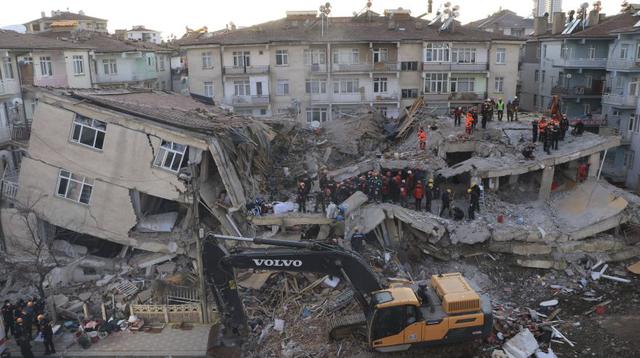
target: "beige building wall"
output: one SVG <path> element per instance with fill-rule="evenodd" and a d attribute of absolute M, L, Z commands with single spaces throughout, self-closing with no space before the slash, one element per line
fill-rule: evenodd
<path fill-rule="evenodd" d="M 91 88 L 92 84 L 90 71 L 91 71 L 89 63 L 89 55 L 88 51 L 65 51 L 64 54 L 68 84 L 69 88 Z M 83 66 L 84 72 L 80 74 L 76 74 L 74 71 L 74 56 L 82 56 L 83 62 Z"/>
<path fill-rule="evenodd" d="M 493 41 L 490 49 L 489 56 L 489 66 L 490 74 L 488 80 L 488 94 L 490 98 L 503 98 L 506 104 L 507 100 L 512 100 L 516 95 L 518 76 L 518 68 L 520 52 L 520 44 L 516 44 L 507 42 L 503 42 Z M 496 64 L 496 54 L 498 48 L 505 48 L 506 52 L 506 64 Z M 496 78 L 500 77 L 504 78 L 503 92 L 496 92 L 495 88 Z"/>
<path fill-rule="evenodd" d="M 308 102 L 305 87 L 306 79 L 311 78 L 310 73 L 310 67 L 304 64 L 304 50 L 309 48 L 309 46 L 291 44 L 271 46 L 271 59 L 270 78 L 272 111 L 274 115 L 288 115 L 293 113 L 296 119 L 304 120 L 303 114 Z M 275 55 L 277 50 L 286 50 L 288 55 L 288 65 L 276 65 Z M 278 95 L 277 88 L 279 80 L 287 80 L 289 87 L 289 95 Z M 326 74 L 319 76 L 326 78 Z"/>
<path fill-rule="evenodd" d="M 419 95 L 424 89 L 424 82 L 421 69 L 421 65 L 423 60 L 423 46 L 422 42 L 417 42 L 413 43 L 401 43 L 398 52 L 398 62 L 417 62 L 417 71 L 401 71 L 399 77 L 399 82 L 400 92 L 404 89 L 417 89 Z M 410 106 L 417 98 L 407 98 L 405 99 L 401 99 L 401 109 Z"/>
<path fill-rule="evenodd" d="M 189 92 L 203 96 L 205 95 L 204 88 L 204 82 L 213 82 L 213 98 L 216 104 L 222 103 L 224 98 L 224 93 L 222 79 L 222 73 L 221 50 L 219 46 L 209 45 L 211 46 L 205 46 L 187 49 L 186 54 L 189 72 Z M 203 68 L 202 53 L 206 52 L 211 52 L 213 66 L 210 68 Z"/>

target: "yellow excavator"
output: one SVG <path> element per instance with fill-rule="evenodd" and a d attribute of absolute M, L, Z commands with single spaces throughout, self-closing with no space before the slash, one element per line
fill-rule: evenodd
<path fill-rule="evenodd" d="M 330 338 L 340 338 L 357 330 L 365 332 L 371 348 L 381 352 L 403 351 L 415 346 L 425 346 L 441 344 L 468 342 L 488 336 L 491 332 L 493 324 L 492 313 L 489 301 L 479 296 L 460 273 L 434 274 L 429 282 L 410 282 L 393 284 L 387 288 L 383 288 L 375 274 L 359 254 L 338 246 L 316 242 L 296 242 L 273 239 L 240 237 L 208 234 L 203 243 L 203 263 L 206 279 L 213 292 L 219 311 L 223 328 L 223 342 L 238 342 L 248 335 L 247 317 L 237 289 L 235 274 L 236 268 L 320 273 L 340 277 L 349 283 L 364 313 L 359 315 L 343 316 L 330 323 Z M 242 248 L 230 252 L 223 243 L 224 240 L 243 241 L 272 246 L 268 248 Z"/>

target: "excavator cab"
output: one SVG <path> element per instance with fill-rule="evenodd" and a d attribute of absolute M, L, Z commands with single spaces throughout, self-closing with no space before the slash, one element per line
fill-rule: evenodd
<path fill-rule="evenodd" d="M 371 302 L 372 312 L 368 327 L 369 343 L 372 348 L 381 352 L 389 352 L 406 350 L 415 345 L 432 345 L 468 341 L 487 336 L 492 330 L 492 315 L 488 302 L 481 306 L 481 298 L 468 284 L 462 275 L 457 273 L 442 275 L 433 275 L 429 285 L 421 284 L 417 287 L 396 287 L 373 292 Z"/>

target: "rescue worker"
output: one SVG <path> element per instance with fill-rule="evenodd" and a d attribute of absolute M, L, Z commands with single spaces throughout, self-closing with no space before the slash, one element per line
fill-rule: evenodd
<path fill-rule="evenodd" d="M 456 107 L 454 110 L 454 126 L 460 126 L 461 124 L 461 119 L 463 112 L 462 107 Z"/>
<path fill-rule="evenodd" d="M 515 121 L 514 120 L 514 116 L 513 105 L 511 101 L 508 101 L 507 106 L 506 104 L 507 112 L 507 118 L 509 122 Z"/>
<path fill-rule="evenodd" d="M 410 170 L 408 170 L 407 173 L 406 177 L 407 187 L 410 191 L 413 190 L 415 177 L 414 176 L 413 172 Z"/>
<path fill-rule="evenodd" d="M 538 138 L 539 122 L 535 117 L 532 122 L 532 142 L 535 143 L 536 143 Z"/>
<path fill-rule="evenodd" d="M 559 122 L 554 120 L 551 125 L 550 128 L 551 146 L 552 150 L 558 150 L 558 145 L 560 137 L 560 133 Z"/>
<path fill-rule="evenodd" d="M 520 102 L 517 96 L 515 96 L 513 102 L 512 101 L 515 117 L 515 121 L 518 121 L 518 115 Z"/>
<path fill-rule="evenodd" d="M 363 243 L 365 238 L 364 234 L 360 232 L 360 228 L 356 227 L 351 237 L 351 246 L 353 250 L 357 252 L 361 252 L 363 247 Z"/>
<path fill-rule="evenodd" d="M 468 190 L 471 190 L 470 195 L 470 201 L 474 209 L 474 212 L 480 212 L 480 207 L 479 202 L 481 194 L 480 188 L 477 184 L 473 184 L 471 188 Z"/>
<path fill-rule="evenodd" d="M 498 121 L 502 121 L 505 107 L 505 104 L 502 98 L 499 98 L 496 104 L 497 115 Z"/>
<path fill-rule="evenodd" d="M 417 211 L 421 211 L 422 201 L 422 200 L 424 196 L 424 188 L 421 181 L 419 180 L 418 180 L 413 190 L 413 196 L 415 200 L 415 210 Z"/>
<path fill-rule="evenodd" d="M 442 200 L 441 209 L 439 215 L 441 218 L 443 214 L 444 213 L 446 209 L 447 211 L 449 216 L 451 217 L 451 209 L 450 205 L 452 200 L 452 194 L 451 189 L 448 189 L 442 193 L 441 202 Z"/>
<path fill-rule="evenodd" d="M 419 149 L 424 150 L 426 149 L 426 145 L 427 135 L 423 128 L 421 126 L 418 132 L 419 148 Z"/>
<path fill-rule="evenodd" d="M 536 147 L 534 143 L 529 143 L 523 148 L 522 153 L 525 159 L 532 160 L 536 159 L 535 158 L 534 154 L 533 156 L 533 152 L 534 152 Z"/>
<path fill-rule="evenodd" d="M 588 175 L 588 166 L 587 164 L 583 162 L 578 167 L 577 178 L 577 182 L 581 182 L 580 183 L 586 180 Z"/>
<path fill-rule="evenodd" d="M 53 334 L 52 325 L 50 321 L 42 314 L 37 317 L 39 329 L 41 333 L 44 340 L 45 351 L 45 355 L 54 354 L 56 353 L 55 348 L 53 342 Z"/>
<path fill-rule="evenodd" d="M 390 183 L 391 179 L 390 176 L 390 172 L 387 171 L 386 175 L 382 175 L 382 185 L 381 190 L 382 198 L 383 202 L 387 202 L 389 201 L 390 189 Z"/>
<path fill-rule="evenodd" d="M 472 135 L 473 131 L 473 124 L 474 120 L 473 115 L 471 111 L 469 111 L 466 116 L 466 121 L 465 125 L 466 129 L 466 134 L 468 135 Z"/>
<path fill-rule="evenodd" d="M 398 171 L 394 177 L 393 179 L 395 183 L 395 189 L 394 198 L 394 202 L 399 203 L 400 201 L 400 192 L 402 181 L 402 176 L 400 171 Z"/>
<path fill-rule="evenodd" d="M 297 196 L 297 204 L 299 205 L 298 212 L 305 213 L 306 213 L 306 197 L 307 193 L 304 182 L 300 182 L 298 185 Z"/>
<path fill-rule="evenodd" d="M 31 349 L 29 336 L 27 331 L 30 330 L 30 325 L 28 328 L 25 324 L 22 318 L 16 318 L 16 329 L 15 334 L 16 342 L 20 348 L 21 352 L 23 358 L 34 358 L 34 355 Z"/>
<path fill-rule="evenodd" d="M 428 182 L 427 187 L 425 191 L 425 210 L 429 212 L 431 212 L 431 203 L 435 196 L 434 195 L 433 179 L 429 179 Z"/>
<path fill-rule="evenodd" d="M 402 207 L 407 207 L 408 195 L 408 188 L 405 180 L 402 180 L 400 187 L 400 203 Z"/>
<path fill-rule="evenodd" d="M 493 121 L 494 109 L 496 107 L 496 103 L 492 97 L 491 99 L 489 99 L 488 107 L 489 121 Z"/>
<path fill-rule="evenodd" d="M 326 208 L 325 194 L 323 189 L 321 189 L 316 192 L 316 198 L 315 202 L 314 213 L 317 213 L 319 208 L 323 209 L 322 210 L 321 212 L 325 212 Z"/>
<path fill-rule="evenodd" d="M 564 140 L 565 138 L 566 133 L 569 127 L 569 122 L 566 114 L 564 114 L 561 119 L 560 122 L 560 140 Z"/>
<path fill-rule="evenodd" d="M 473 192 L 471 188 L 470 187 L 467 191 L 468 195 L 469 195 L 469 199 L 468 216 L 469 220 L 473 220 L 475 219 L 475 215 L 474 210 L 475 212 L 475 207 L 473 203 L 473 199 L 472 198 Z"/>
<path fill-rule="evenodd" d="M 539 139 L 543 144 L 543 150 L 547 152 L 547 147 L 545 143 L 546 141 L 546 132 L 547 122 L 545 118 L 546 117 L 542 117 L 539 122 L 538 125 L 538 133 Z"/>
<path fill-rule="evenodd" d="M 8 338 L 9 332 L 15 336 L 15 330 L 14 307 L 9 300 L 5 300 L 4 304 L 1 310 L 4 324 L 4 328 L 5 334 Z"/>
<path fill-rule="evenodd" d="M 28 301 L 26 306 L 23 311 L 23 316 L 24 324 L 29 341 L 33 339 L 32 333 L 32 329 L 35 319 L 35 312 L 33 306 L 34 306 L 32 301 Z"/>
<path fill-rule="evenodd" d="M 488 120 L 489 114 L 489 106 L 490 106 L 489 102 L 485 101 L 482 105 L 481 110 L 482 122 L 482 129 L 486 129 L 486 125 Z"/>

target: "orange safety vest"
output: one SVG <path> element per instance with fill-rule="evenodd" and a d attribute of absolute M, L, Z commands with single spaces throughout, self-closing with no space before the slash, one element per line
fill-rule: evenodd
<path fill-rule="evenodd" d="M 425 131 L 420 131 L 418 135 L 419 141 L 421 142 L 425 142 L 427 138 L 427 135 Z"/>
<path fill-rule="evenodd" d="M 472 114 L 470 113 L 468 113 L 466 117 L 466 127 L 472 127 L 474 119 Z"/>
<path fill-rule="evenodd" d="M 540 121 L 538 127 L 539 127 L 539 131 L 541 132 L 545 132 L 545 129 L 547 125 L 546 121 Z"/>

